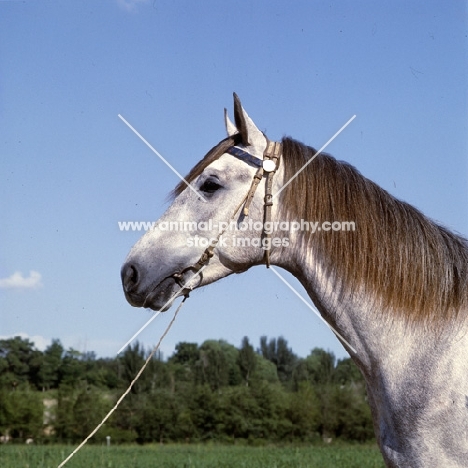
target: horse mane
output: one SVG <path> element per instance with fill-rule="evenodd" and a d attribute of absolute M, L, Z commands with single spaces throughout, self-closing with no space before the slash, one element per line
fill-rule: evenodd
<path fill-rule="evenodd" d="M 438 325 L 457 318 L 459 311 L 468 307 L 468 241 L 429 219 L 413 206 L 397 199 L 358 172 L 354 167 L 327 154 L 319 154 L 279 195 L 280 219 L 287 221 L 312 221 L 316 222 L 355 221 L 355 231 L 301 231 L 299 242 L 312 252 L 315 260 L 319 262 L 322 270 L 340 289 L 340 297 L 342 301 L 364 291 L 371 300 L 370 307 L 383 311 L 391 318 L 400 316 L 412 324 Z M 290 179 L 316 154 L 316 150 L 286 136 L 282 141 L 282 163 L 285 169 L 285 181 Z M 190 183 L 231 146 L 241 143 L 241 136 L 235 135 L 223 140 L 209 151 L 206 156 L 193 167 L 185 179 Z M 187 186 L 181 181 L 171 194 L 177 197 Z"/>
<path fill-rule="evenodd" d="M 364 291 L 372 298 L 376 309 L 382 310 L 391 317 L 400 316 L 407 319 L 409 323 L 439 324 L 457 317 L 459 311 L 468 306 L 468 241 L 432 221 L 412 206 L 395 198 L 376 184 L 363 176 L 350 164 L 339 161 L 327 154 L 319 154 L 280 194 L 281 219 L 319 221 L 355 221 L 355 231 L 325 231 L 315 232 L 301 231 L 302 240 L 320 263 L 326 275 L 339 285 L 342 299 Z M 316 150 L 285 136 L 282 141 L 283 145 L 283 161 L 285 168 L 285 180 L 288 180 L 316 154 Z"/>

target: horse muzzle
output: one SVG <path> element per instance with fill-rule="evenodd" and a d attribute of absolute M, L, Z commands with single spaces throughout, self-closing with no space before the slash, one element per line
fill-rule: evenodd
<path fill-rule="evenodd" d="M 136 264 L 129 263 L 125 263 L 121 270 L 121 276 L 124 293 L 127 300 L 133 307 L 140 307 L 149 308 L 156 311 L 166 311 L 171 307 L 173 300 L 184 292 L 180 287 L 176 278 L 173 276 L 166 277 L 157 283 L 147 285 L 144 280 L 144 276 Z"/>

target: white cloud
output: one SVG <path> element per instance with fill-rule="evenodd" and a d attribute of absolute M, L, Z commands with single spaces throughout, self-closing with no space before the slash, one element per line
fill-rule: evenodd
<path fill-rule="evenodd" d="M 51 340 L 40 335 L 35 335 L 31 336 L 26 333 L 22 332 L 18 332 L 20 333 L 13 334 L 9 336 L 0 336 L 1 341 L 2 340 L 11 339 L 18 336 L 22 338 L 23 339 L 27 339 L 34 343 L 35 346 L 38 350 L 43 351 L 51 344 Z"/>
<path fill-rule="evenodd" d="M 43 285 L 41 280 L 42 278 L 41 274 L 35 271 L 30 271 L 29 277 L 25 277 L 22 273 L 17 271 L 10 276 L 6 278 L 0 279 L 0 289 L 36 289 L 42 287 Z"/>
<path fill-rule="evenodd" d="M 133 13 L 137 11 L 139 5 L 144 4 L 148 4 L 150 0 L 117 0 L 117 3 L 120 8 L 125 11 Z"/>
<path fill-rule="evenodd" d="M 51 340 L 40 335 L 27 336 L 26 334 L 22 334 L 25 335 L 22 337 L 27 338 L 35 344 L 36 348 L 40 350 L 40 351 L 44 351 L 51 343 Z"/>

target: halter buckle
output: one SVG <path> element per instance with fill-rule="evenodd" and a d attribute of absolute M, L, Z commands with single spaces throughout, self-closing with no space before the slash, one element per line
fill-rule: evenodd
<path fill-rule="evenodd" d="M 272 206 L 273 204 L 273 195 L 270 193 L 266 193 L 264 197 L 264 205 L 267 206 Z"/>

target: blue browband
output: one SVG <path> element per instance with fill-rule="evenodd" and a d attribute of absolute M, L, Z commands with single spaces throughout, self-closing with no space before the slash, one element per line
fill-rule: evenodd
<path fill-rule="evenodd" d="M 263 160 L 258 158 L 243 150 L 242 149 L 235 146 L 231 146 L 226 152 L 244 161 L 257 167 L 262 167 L 263 161 Z"/>

